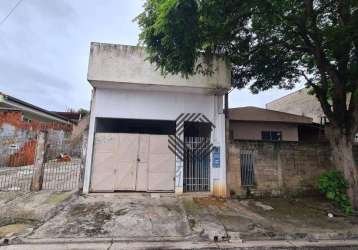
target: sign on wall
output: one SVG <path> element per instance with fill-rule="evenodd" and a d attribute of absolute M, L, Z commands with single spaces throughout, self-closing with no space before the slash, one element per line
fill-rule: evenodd
<path fill-rule="evenodd" d="M 212 164 L 213 168 L 220 168 L 220 147 L 216 146 L 214 148 L 213 146 L 212 157 Z"/>

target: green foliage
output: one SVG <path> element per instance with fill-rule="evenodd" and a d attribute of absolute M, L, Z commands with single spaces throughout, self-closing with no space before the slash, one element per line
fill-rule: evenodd
<path fill-rule="evenodd" d="M 88 113 L 89 115 L 89 111 L 85 109 L 81 108 L 80 109 L 79 108 L 77 112 L 81 114 L 81 117 L 83 117 L 87 115 Z"/>
<path fill-rule="evenodd" d="M 140 26 L 145 28 L 140 35 L 140 39 L 146 46 L 150 62 L 155 62 L 164 74 L 168 72 L 183 72 L 184 76 L 188 72 L 193 72 L 196 59 L 198 55 L 198 26 L 197 5 L 196 1 L 178 0 L 148 0 L 144 6 L 145 11 L 136 18 Z"/>
<path fill-rule="evenodd" d="M 347 93 L 358 93 L 358 0 L 346 1 L 326 0 L 308 1 L 294 0 L 160 0 L 146 0 L 143 11 L 136 19 L 141 29 L 140 40 L 146 47 L 150 62 L 155 63 L 162 73 L 180 74 L 187 76 L 198 73 L 212 72 L 211 59 L 215 56 L 225 57 L 232 66 L 232 86 L 239 88 L 248 86 L 254 94 L 274 87 L 290 89 L 300 82 L 305 82 L 307 87 L 311 87 L 317 96 L 328 119 L 338 127 L 351 128 L 356 121 L 349 121 L 353 108 L 347 109 Z M 351 106 L 358 110 L 358 97 L 350 100 Z M 205 54 L 204 62 L 197 59 Z"/>
<path fill-rule="evenodd" d="M 212 73 L 212 57 L 225 57 L 232 66 L 232 86 L 238 88 L 249 87 L 254 94 L 274 87 L 288 89 L 293 88 L 298 82 L 304 82 L 318 99 L 331 127 L 337 133 L 331 133 L 335 140 L 346 139 L 351 141 L 358 128 L 358 38 L 358 0 L 225 0 L 146 0 L 143 11 L 136 19 L 141 29 L 140 42 L 145 45 L 150 63 L 156 64 L 163 74 L 169 73 L 187 76 L 198 73 Z M 344 199 L 340 195 L 341 199 L 340 203 L 345 203 Z M 203 55 L 205 60 L 197 60 Z M 349 164 L 343 168 L 351 168 Z M 337 146 L 332 142 L 332 148 Z"/>
<path fill-rule="evenodd" d="M 344 213 L 348 214 L 352 213 L 352 207 L 349 199 L 347 195 L 348 183 L 343 176 L 339 171 L 332 170 L 324 173 L 320 176 L 318 181 L 318 185 L 320 192 L 324 193 L 327 199 L 332 201 L 341 208 Z"/>
<path fill-rule="evenodd" d="M 348 88 L 352 87 L 357 84 L 356 79 L 358 75 L 357 41 L 358 33 L 358 1 L 344 1 L 326 0 L 314 1 L 311 11 L 309 1 L 285 0 L 225 0 L 147 0 L 143 12 L 136 19 L 141 29 L 140 40 L 148 49 L 150 62 L 155 62 L 164 73 L 181 73 L 185 75 L 190 75 L 196 73 L 195 65 L 200 54 L 222 55 L 229 59 L 233 66 L 233 87 L 243 87 L 249 84 L 252 91 L 256 92 L 276 86 L 280 88 L 292 88 L 297 82 L 302 81 L 303 73 L 310 78 L 308 84 L 322 85 L 323 76 L 319 64 L 325 63 L 328 78 L 329 67 L 333 70 L 344 70 L 344 81 Z M 316 61 L 320 56 L 323 62 Z M 318 50 L 321 55 L 317 56 Z"/>

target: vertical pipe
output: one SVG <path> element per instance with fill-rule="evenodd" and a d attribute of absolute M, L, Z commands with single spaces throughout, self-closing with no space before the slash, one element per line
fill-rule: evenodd
<path fill-rule="evenodd" d="M 195 141 L 194 137 L 191 137 L 191 191 L 194 191 L 194 166 L 195 154 L 194 156 L 195 152 L 195 147 L 194 143 Z"/>
<path fill-rule="evenodd" d="M 200 157 L 198 160 L 198 191 L 203 191 L 202 188 L 202 175 L 201 175 L 203 163 L 203 157 Z M 202 145 L 202 149 L 204 147 L 202 142 L 203 142 L 202 138 L 201 137 L 199 144 L 200 145 Z M 200 151 L 202 151 L 201 148 Z"/>
<path fill-rule="evenodd" d="M 199 160 L 198 151 L 200 150 L 199 148 L 199 144 L 200 138 L 196 137 L 194 137 L 195 142 L 194 145 L 194 151 L 195 149 L 194 156 L 194 164 L 193 168 L 194 176 L 193 175 L 194 179 L 194 190 L 196 193 L 197 189 L 197 183 L 198 185 L 197 176 L 198 160 Z"/>
<path fill-rule="evenodd" d="M 190 160 L 189 164 L 190 168 L 189 174 L 190 172 L 189 177 L 190 181 L 189 190 L 191 193 L 192 189 L 192 162 L 193 158 L 192 151 L 192 139 L 191 137 L 187 138 L 189 139 L 189 152 Z"/>

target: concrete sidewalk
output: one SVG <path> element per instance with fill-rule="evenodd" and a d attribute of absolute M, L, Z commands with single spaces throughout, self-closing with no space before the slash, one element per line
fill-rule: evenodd
<path fill-rule="evenodd" d="M 93 194 L 79 197 L 54 217 L 46 222 L 41 226 L 32 234 L 28 238 L 34 239 L 51 238 L 73 238 L 75 234 L 77 238 L 87 238 L 91 237 L 100 238 L 125 238 L 129 240 L 153 239 L 158 238 L 165 239 L 169 238 L 179 240 L 186 239 L 192 235 L 185 213 L 181 205 L 181 200 L 172 195 L 157 195 L 137 194 Z"/>
<path fill-rule="evenodd" d="M 264 249 L 265 244 L 280 247 L 276 249 L 290 249 L 297 246 L 317 246 L 326 244 L 347 246 L 352 244 L 356 247 L 349 249 L 358 249 L 358 217 L 342 215 L 328 202 L 319 198 L 271 199 L 228 200 L 209 197 L 176 196 L 172 194 L 127 193 L 95 194 L 76 196 L 70 193 L 33 193 L 15 197 L 8 192 L 0 206 L 6 212 L 6 216 L 1 217 L 3 234 L 11 236 L 5 238 L 13 249 L 30 249 L 28 247 L 39 247 L 33 249 L 44 249 L 48 246 L 54 247 L 66 245 L 70 249 L 86 249 L 92 246 L 96 249 L 106 248 L 115 246 L 119 249 L 131 247 L 137 247 L 142 250 L 144 245 L 153 248 L 224 248 L 251 247 L 251 249 Z M 13 233 L 5 233 L 13 230 L 15 225 L 17 232 Z M 326 216 L 328 212 L 334 214 L 333 218 Z M 28 230 L 21 228 L 27 226 Z"/>
<path fill-rule="evenodd" d="M 32 233 L 34 229 L 35 229 L 58 214 L 68 203 L 77 198 L 77 192 L 75 191 L 66 192 L 44 191 L 38 192 L 0 192 L 0 243 L 2 238 L 10 238 L 16 236 L 21 236 L 23 237 Z"/>
<path fill-rule="evenodd" d="M 121 241 L 117 239 L 105 239 L 84 238 L 80 239 L 55 239 L 27 240 L 19 244 L 4 246 L 0 249 L 9 250 L 61 250 L 65 249 L 70 250 L 90 250 L 94 249 L 99 250 L 135 249 L 135 250 L 148 249 L 239 249 L 256 250 L 277 249 L 284 250 L 303 249 L 307 250 L 320 249 L 330 249 L 349 250 L 358 249 L 358 240 L 349 240 L 345 241 L 341 240 L 331 240 L 314 242 L 304 241 L 258 241 L 236 242 L 226 242 L 180 241 L 147 241 L 135 242 Z"/>
<path fill-rule="evenodd" d="M 60 238 L 108 238 L 125 239 L 133 241 L 150 240 L 173 240 L 180 241 L 184 240 L 209 241 L 246 240 L 339 240 L 358 239 L 358 217 L 348 216 L 336 216 L 330 219 L 327 215 L 327 211 L 339 214 L 329 203 L 315 199 L 298 199 L 294 200 L 282 199 L 252 200 L 225 200 L 207 197 L 196 198 L 190 197 L 179 197 L 169 194 L 93 194 L 79 197 L 74 200 L 52 218 L 46 221 L 26 238 L 33 239 Z"/>

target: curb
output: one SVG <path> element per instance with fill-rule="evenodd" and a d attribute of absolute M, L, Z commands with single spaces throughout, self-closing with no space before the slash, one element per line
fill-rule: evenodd
<path fill-rule="evenodd" d="M 163 248 L 186 249 L 222 248 L 227 249 L 293 249 L 322 248 L 327 249 L 341 247 L 358 249 L 358 240 L 325 240 L 313 242 L 300 240 L 294 241 L 247 241 L 220 242 L 198 241 L 193 241 L 189 239 L 180 239 L 173 237 L 164 238 L 159 237 L 157 238 L 144 239 L 132 238 L 80 238 L 36 239 L 22 239 L 18 238 L 11 241 L 8 246 L 47 245 L 67 245 L 69 246 L 74 245 L 78 246 L 83 244 L 83 246 L 101 244 L 109 244 L 115 248 L 113 249 L 120 248 Z"/>

